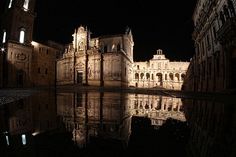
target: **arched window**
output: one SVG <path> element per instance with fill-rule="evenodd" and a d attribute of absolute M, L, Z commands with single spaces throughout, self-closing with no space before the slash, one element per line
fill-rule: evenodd
<path fill-rule="evenodd" d="M 141 73 L 141 79 L 144 79 L 144 75 L 145 74 Z"/>
<path fill-rule="evenodd" d="M 181 74 L 181 80 L 183 81 L 185 77 L 185 74 Z"/>
<path fill-rule="evenodd" d="M 24 134 L 21 135 L 22 140 L 22 144 L 25 145 L 26 145 L 26 135 Z"/>
<path fill-rule="evenodd" d="M 139 74 L 137 73 L 135 73 L 135 79 L 139 79 Z"/>
<path fill-rule="evenodd" d="M 2 42 L 3 43 L 7 42 L 6 41 L 6 31 L 4 29 Z"/>
<path fill-rule="evenodd" d="M 24 3 L 23 7 L 25 11 L 27 11 L 29 7 L 29 0 L 25 0 Z"/>
<path fill-rule="evenodd" d="M 9 8 L 11 8 L 12 4 L 12 0 L 10 0 L 8 7 Z"/>
<path fill-rule="evenodd" d="M 148 73 L 146 73 L 146 79 L 150 79 L 150 74 Z"/>
<path fill-rule="evenodd" d="M 20 35 L 19 40 L 20 43 L 24 43 L 25 41 L 25 29 L 22 28 L 20 31 Z"/>

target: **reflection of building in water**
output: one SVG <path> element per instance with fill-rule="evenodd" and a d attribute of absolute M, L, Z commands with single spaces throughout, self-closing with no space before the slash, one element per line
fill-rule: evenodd
<path fill-rule="evenodd" d="M 175 120 L 185 121 L 185 117 L 182 111 L 182 103 L 181 99 L 154 95 L 146 95 L 140 94 L 134 95 L 136 94 L 130 94 L 129 97 L 129 103 L 131 111 L 130 111 L 133 116 L 144 116 L 150 118 L 152 122 L 152 125 L 161 126 L 168 118 L 177 119 Z"/>
<path fill-rule="evenodd" d="M 54 95 L 47 93 L 37 93 L 37 95 L 24 99 L 19 100 L 19 101 L 4 105 L 0 107 L 0 112 L 2 117 L 0 117 L 1 121 L 0 122 L 0 132 L 5 134 L 6 144 L 12 147 L 20 147 L 20 145 L 32 145 L 32 137 L 36 135 L 56 128 L 57 125 L 56 120 L 56 110 L 55 99 Z"/>
<path fill-rule="evenodd" d="M 169 118 L 178 119 L 176 120 L 185 121 L 185 117 L 181 111 L 182 109 L 182 104 L 180 99 L 176 98 L 163 97 L 154 95 L 140 95 L 115 93 L 100 93 L 92 92 L 90 93 L 64 93 L 58 94 L 57 99 L 58 106 L 57 110 L 63 121 L 68 131 L 73 132 L 73 139 L 79 146 L 83 147 L 87 143 L 91 137 L 97 137 L 108 138 L 118 140 L 122 142 L 126 145 L 129 139 L 131 131 L 131 116 L 144 116 L 150 118 L 152 121 L 152 125 L 160 126 Z"/>
<path fill-rule="evenodd" d="M 190 100 L 183 100 L 184 107 L 186 114 L 186 118 L 189 122 L 191 131 L 190 136 L 188 147 L 188 156 L 193 157 L 236 157 L 236 149 L 235 151 L 236 145 L 236 110 L 235 103 L 230 103 L 226 104 L 219 102 L 215 102 L 195 100 L 196 101 Z"/>
<path fill-rule="evenodd" d="M 58 94 L 57 98 L 58 106 L 58 114 L 61 115 L 66 127 L 69 131 L 73 132 L 73 139 L 79 146 L 83 147 L 88 142 L 91 137 L 98 137 L 109 138 L 121 141 L 124 145 L 128 145 L 127 144 L 131 130 L 131 119 L 129 111 L 126 105 L 127 104 L 127 100 L 123 94 L 117 93 L 75 93 L 65 93 L 61 94 Z"/>

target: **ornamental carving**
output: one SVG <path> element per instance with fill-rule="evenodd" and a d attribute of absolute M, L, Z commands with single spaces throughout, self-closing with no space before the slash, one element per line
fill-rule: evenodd
<path fill-rule="evenodd" d="M 25 61 L 27 57 L 26 56 L 24 53 L 18 53 L 20 54 L 16 54 L 16 59 L 21 61 Z"/>

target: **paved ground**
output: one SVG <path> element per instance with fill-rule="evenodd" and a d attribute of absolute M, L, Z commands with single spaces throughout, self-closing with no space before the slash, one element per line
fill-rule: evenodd
<path fill-rule="evenodd" d="M 29 96 L 36 92 L 36 90 L 32 89 L 1 89 L 0 92 L 0 105 L 10 103 L 18 100 Z"/>

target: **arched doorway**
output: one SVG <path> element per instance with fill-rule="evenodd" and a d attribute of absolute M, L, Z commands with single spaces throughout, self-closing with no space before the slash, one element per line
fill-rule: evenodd
<path fill-rule="evenodd" d="M 76 83 L 80 85 L 84 84 L 83 83 L 83 72 L 77 71 L 77 82 Z"/>

